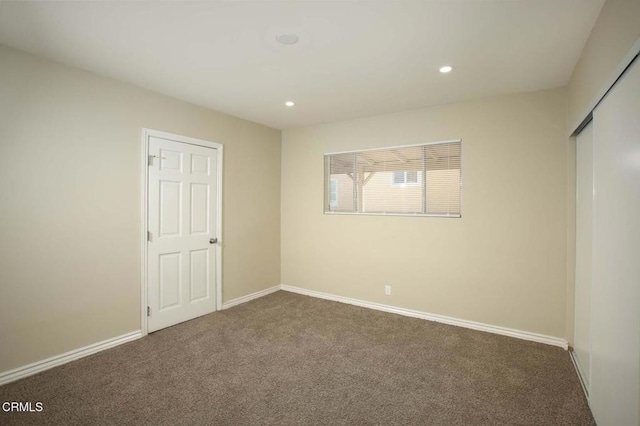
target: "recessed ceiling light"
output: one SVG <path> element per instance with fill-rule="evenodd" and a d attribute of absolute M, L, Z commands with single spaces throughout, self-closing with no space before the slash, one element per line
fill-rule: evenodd
<path fill-rule="evenodd" d="M 288 107 L 292 107 L 296 104 L 292 101 L 286 101 L 285 104 Z"/>
<path fill-rule="evenodd" d="M 281 44 L 286 45 L 291 45 L 295 44 L 299 41 L 299 37 L 294 33 L 283 33 L 276 35 L 276 41 Z"/>
<path fill-rule="evenodd" d="M 439 71 L 442 73 L 447 73 L 451 72 L 453 68 L 450 66 L 444 66 L 439 69 Z"/>

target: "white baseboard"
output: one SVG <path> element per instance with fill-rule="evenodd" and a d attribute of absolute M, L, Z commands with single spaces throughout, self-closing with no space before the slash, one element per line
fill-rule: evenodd
<path fill-rule="evenodd" d="M 281 285 L 277 285 L 272 287 L 249 294 L 226 302 L 222 306 L 222 310 L 227 309 L 237 305 L 239 305 L 250 301 L 267 295 L 275 292 L 281 289 Z"/>
<path fill-rule="evenodd" d="M 56 356 L 5 372 L 0 373 L 0 385 L 6 384 L 64 364 L 87 356 L 137 339 L 143 336 L 140 330 L 139 330 L 93 344 Z"/>
<path fill-rule="evenodd" d="M 428 320 L 461 327 L 487 332 L 560 347 L 566 350 L 568 349 L 568 343 L 565 339 L 497 326 L 440 315 L 386 305 L 340 296 L 282 284 L 280 287 L 282 290 L 323 299 L 335 301 L 377 310 L 406 316 Z"/>

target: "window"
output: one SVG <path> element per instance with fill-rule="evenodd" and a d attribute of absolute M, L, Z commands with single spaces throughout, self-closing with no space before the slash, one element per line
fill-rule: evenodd
<path fill-rule="evenodd" d="M 397 171 L 392 173 L 392 185 L 419 185 L 421 182 L 421 171 Z"/>
<path fill-rule="evenodd" d="M 325 213 L 401 215 L 461 217 L 461 140 L 337 153 L 325 154 Z"/>

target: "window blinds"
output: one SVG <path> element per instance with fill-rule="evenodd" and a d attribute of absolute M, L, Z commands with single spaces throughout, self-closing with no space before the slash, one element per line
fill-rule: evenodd
<path fill-rule="evenodd" d="M 325 213 L 377 214 L 388 215 L 409 215 L 461 217 L 461 140 L 444 142 L 325 154 Z"/>

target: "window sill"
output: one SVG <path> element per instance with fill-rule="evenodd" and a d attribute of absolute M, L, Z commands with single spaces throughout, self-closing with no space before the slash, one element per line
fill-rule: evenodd
<path fill-rule="evenodd" d="M 461 218 L 461 214 L 433 214 L 411 213 L 367 213 L 345 212 L 341 212 L 325 211 L 324 214 L 327 215 L 334 215 L 357 216 L 390 216 L 413 217 L 425 217 L 448 218 Z"/>

